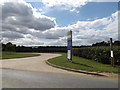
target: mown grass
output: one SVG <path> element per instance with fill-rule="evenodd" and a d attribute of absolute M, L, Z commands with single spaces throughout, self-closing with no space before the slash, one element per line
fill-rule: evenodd
<path fill-rule="evenodd" d="M 9 52 L 3 52 L 2 55 L 2 59 L 6 59 L 19 58 L 31 57 L 35 56 L 39 56 L 41 54 L 29 53 L 21 53 Z"/>
<path fill-rule="evenodd" d="M 118 70 L 120 67 L 120 66 L 113 67 L 110 65 L 104 64 L 91 60 L 79 57 L 73 56 L 73 58 L 72 62 L 70 62 L 67 60 L 67 56 L 64 52 L 62 55 L 63 56 L 61 56 L 54 58 L 48 60 L 50 63 L 65 67 L 79 70 L 83 70 L 92 72 L 96 71 L 94 72 L 105 72 L 116 73 L 120 73 L 120 70 Z"/>

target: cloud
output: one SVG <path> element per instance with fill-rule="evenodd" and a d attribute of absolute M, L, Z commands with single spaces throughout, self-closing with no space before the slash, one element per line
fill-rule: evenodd
<path fill-rule="evenodd" d="M 20 38 L 24 38 L 27 34 L 31 34 L 32 35 L 33 33 L 33 37 L 35 35 L 41 34 L 41 31 L 44 31 L 55 27 L 56 25 L 55 18 L 47 17 L 49 16 L 42 15 L 34 10 L 34 9 L 30 4 L 23 2 L 6 2 L 2 4 L 0 4 L 2 7 L 2 32 L 3 38 L 8 38 L 6 39 L 11 40 Z"/>
<path fill-rule="evenodd" d="M 45 42 L 45 45 L 49 45 L 58 46 L 66 46 L 67 44 L 67 38 L 65 37 L 61 37 L 61 38 L 53 40 L 48 41 L 50 42 Z"/>
<path fill-rule="evenodd" d="M 80 7 L 84 5 L 86 5 L 87 2 L 119 2 L 119 0 L 36 0 L 39 1 L 43 2 L 43 4 L 49 7 L 59 6 L 63 6 L 71 8 L 75 8 Z"/>
<path fill-rule="evenodd" d="M 0 2 L 1 3 L 8 2 L 12 2 L 10 1 L 15 2 L 22 2 L 23 3 L 24 2 L 25 4 L 25 1 L 28 2 L 39 2 L 43 4 L 45 6 L 41 9 L 37 9 L 43 12 L 41 13 L 47 12 L 43 10 L 47 10 L 47 11 L 51 8 L 56 7 L 57 9 L 64 10 L 70 10 L 68 11 L 78 13 L 80 12 L 76 9 L 85 5 L 89 2 L 119 2 L 119 0 L 19 0 L 20 1 L 16 0 L 3 0 L 1 1 Z"/>
<path fill-rule="evenodd" d="M 2 33 L 2 37 L 7 38 L 10 40 L 13 39 L 11 40 L 19 38 L 23 38 L 23 35 L 19 33 L 16 32 L 6 31 Z"/>
<path fill-rule="evenodd" d="M 31 46 L 37 46 L 44 45 L 44 42 L 41 41 L 37 39 L 32 39 L 31 41 L 31 38 L 19 38 L 21 39 L 17 39 L 12 41 L 11 42 L 18 45 Z M 22 42 L 21 43 L 21 41 L 22 41 Z"/>
<path fill-rule="evenodd" d="M 85 5 L 89 2 L 119 2 L 119 0 L 34 0 L 34 1 L 34 2 L 38 2 L 43 3 L 44 7 L 43 9 L 42 7 L 42 12 L 45 13 L 46 13 L 46 11 L 43 10 L 47 10 L 47 12 L 50 11 L 51 9 L 49 8 L 52 8 L 53 11 L 53 8 L 60 10 L 67 10 L 71 12 L 77 13 L 81 12 L 76 9 L 79 8 Z M 28 0 L 26 0 L 30 2 L 31 1 L 32 3 L 33 0 Z"/>
<path fill-rule="evenodd" d="M 85 5 L 86 5 L 86 4 L 88 0 L 41 0 L 41 4 L 42 2 L 44 6 L 43 10 L 47 10 L 47 12 L 52 9 L 55 8 L 53 9 L 62 10 L 67 10 L 71 12 L 79 13 L 79 11 L 75 8 L 81 7 Z M 43 11 L 43 13 L 46 13 L 46 11 Z"/>
<path fill-rule="evenodd" d="M 58 38 L 62 37 L 66 36 L 67 31 L 70 31 L 65 27 L 57 27 L 55 28 L 54 28 L 47 30 L 43 32 L 42 32 L 46 39 L 60 39 Z"/>
<path fill-rule="evenodd" d="M 83 5 L 85 5 L 85 3 L 89 0 L 42 0 L 42 1 L 45 5 L 50 7 L 57 6 L 62 6 L 75 7 L 79 7 Z"/>
<path fill-rule="evenodd" d="M 39 15 L 38 17 L 34 15 L 35 11 L 33 11 L 33 9 L 31 5 L 29 4 L 19 3 L 11 2 L 7 2 L 9 3 L 4 3 L 4 5 L 2 5 L 2 15 L 3 23 L 9 23 L 13 25 L 25 26 L 29 28 L 33 28 L 37 30 L 44 30 L 49 29 L 54 27 L 56 23 L 55 24 L 54 19 L 48 17 L 40 14 Z"/>
<path fill-rule="evenodd" d="M 108 38 L 113 38 L 113 40 L 118 40 L 118 36 L 117 38 L 118 34 L 118 11 L 114 13 L 111 16 L 99 19 L 98 19 L 91 21 L 78 21 L 74 24 L 64 27 L 57 27 L 43 32 L 45 33 L 45 34 L 50 36 L 51 37 L 55 37 L 51 39 L 58 39 L 54 44 L 58 42 L 60 46 L 61 45 L 64 45 L 61 43 L 60 45 L 61 40 L 62 41 L 64 42 L 66 41 L 63 41 L 67 39 L 62 40 L 60 39 L 65 37 L 67 36 L 67 32 L 70 30 L 74 31 L 73 32 L 73 45 L 90 45 L 96 42 L 104 41 L 108 41 L 110 39 Z"/>
<path fill-rule="evenodd" d="M 50 17 L 43 15 L 39 12 L 38 12 L 29 4 L 23 1 L 19 2 L 15 1 L 17 2 L 9 2 L 2 4 L 2 30 L 3 42 L 5 43 L 10 41 L 18 45 L 67 45 L 67 32 L 70 30 L 74 31 L 73 32 L 73 45 L 88 45 L 96 42 L 103 41 L 108 41 L 111 36 L 114 39 L 112 40 L 117 40 L 118 38 L 118 12 L 113 13 L 111 16 L 99 19 L 96 18 L 96 20 L 90 21 L 78 21 L 74 24 L 63 27 L 58 27 L 56 22 L 55 18 Z M 51 7 L 55 5 L 64 5 L 64 3 L 73 9 L 81 6 L 87 3 L 86 2 L 88 1 L 86 0 L 83 1 L 87 1 L 83 3 L 79 3 L 79 0 L 77 2 L 75 6 L 73 5 L 72 4 L 73 1 L 71 0 L 67 2 L 66 0 L 58 0 L 58 2 L 57 1 L 53 3 L 57 3 L 58 4 L 51 4 L 54 2 L 47 3 L 51 5 L 47 5 L 50 7 Z M 46 3 L 45 3 L 46 5 L 48 4 Z M 45 1 L 48 2 L 47 0 Z"/>
<path fill-rule="evenodd" d="M 77 41 L 81 40 L 82 43 L 80 43 L 85 45 L 87 44 L 91 44 L 97 42 L 103 41 L 107 41 L 110 39 L 108 38 L 113 38 L 113 40 L 118 40 L 118 11 L 114 13 L 110 16 L 105 18 L 99 19 L 97 19 L 93 21 L 82 21 L 82 22 L 80 21 L 73 25 L 72 26 L 72 27 L 77 28 L 79 29 L 77 35 L 75 35 L 75 39 L 76 41 L 79 40 Z M 76 29 L 75 30 L 76 32 Z"/>

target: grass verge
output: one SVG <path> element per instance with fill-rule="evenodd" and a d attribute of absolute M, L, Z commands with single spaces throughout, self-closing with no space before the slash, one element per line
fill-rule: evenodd
<path fill-rule="evenodd" d="M 40 56 L 40 54 L 30 53 L 21 53 L 9 52 L 3 52 L 2 55 L 2 59 L 7 59 L 18 58 L 31 57 L 36 56 Z"/>
<path fill-rule="evenodd" d="M 120 71 L 118 70 L 120 67 L 120 66 L 113 67 L 110 65 L 104 64 L 91 60 L 79 57 L 73 56 L 73 61 L 71 62 L 68 61 L 66 57 L 68 56 L 64 53 L 63 52 L 62 56 L 61 56 L 54 58 L 48 60 L 50 63 L 64 67 L 78 70 L 81 70 L 93 72 L 105 72 L 116 73 L 120 73 Z"/>

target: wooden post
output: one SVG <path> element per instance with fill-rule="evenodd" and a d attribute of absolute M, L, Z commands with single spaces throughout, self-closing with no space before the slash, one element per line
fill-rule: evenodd
<path fill-rule="evenodd" d="M 113 54 L 112 45 L 112 38 L 110 38 L 110 48 L 111 60 L 111 64 L 114 68 L 115 66 L 115 62 Z"/>

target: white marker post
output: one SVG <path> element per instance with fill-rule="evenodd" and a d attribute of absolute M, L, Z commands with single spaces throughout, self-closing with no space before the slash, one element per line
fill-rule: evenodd
<path fill-rule="evenodd" d="M 112 38 L 110 38 L 110 48 L 111 60 L 111 64 L 114 68 L 115 67 L 115 63 L 114 58 L 112 47 Z"/>

